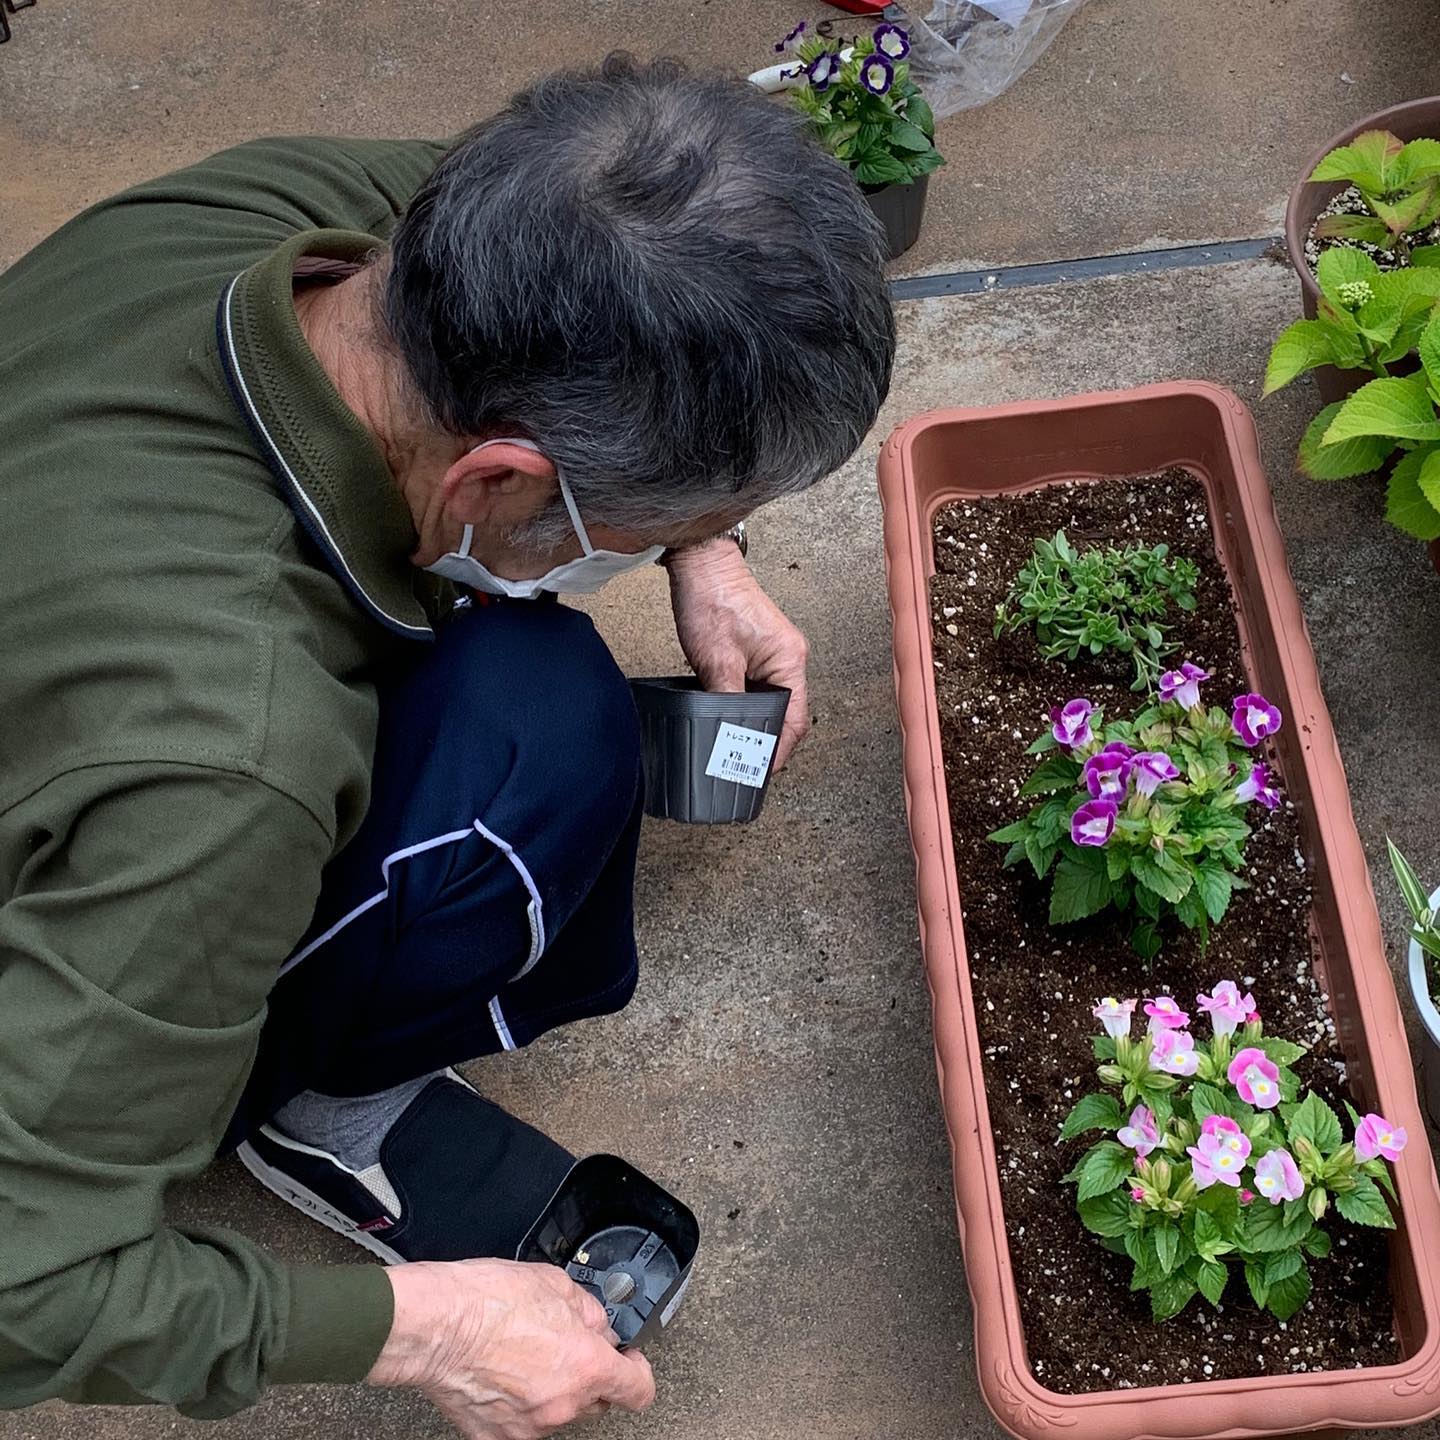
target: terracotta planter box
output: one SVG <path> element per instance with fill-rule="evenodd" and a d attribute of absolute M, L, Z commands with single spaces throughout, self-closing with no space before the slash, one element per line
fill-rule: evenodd
<path fill-rule="evenodd" d="M 1330 150 L 1347 143 L 1366 131 L 1378 129 L 1391 131 L 1404 141 L 1425 137 L 1440 139 L 1440 95 L 1398 105 L 1371 115 L 1328 140 L 1305 164 L 1288 200 L 1286 216 L 1286 242 L 1289 259 L 1300 281 L 1305 317 L 1315 318 L 1319 291 L 1305 255 L 1304 244 L 1313 224 L 1332 198 L 1347 186 L 1342 182 L 1310 183 L 1307 178 Z M 1312 372 L 1322 398 L 1328 404 L 1342 399 L 1373 377 L 1368 371 L 1342 371 L 1326 365 Z"/>
<path fill-rule="evenodd" d="M 933 1000 L 935 1043 L 944 1110 L 953 1151 L 960 1236 L 974 1308 L 978 1377 L 988 1405 L 1009 1433 L 1031 1440 L 1273 1436 L 1413 1423 L 1440 1412 L 1440 1202 L 1399 1006 L 1341 763 L 1248 412 L 1235 395 L 1206 383 L 1179 383 L 1047 402 L 934 412 L 902 425 L 884 445 L 879 465 L 907 809 L 915 857 L 923 952 Z M 1283 780 L 1298 809 L 1314 872 L 1312 928 L 1356 1099 L 1408 1128 L 1415 1139 L 1396 1169 L 1403 1218 L 1391 1244 L 1391 1282 L 1402 1361 L 1392 1366 L 1065 1395 L 1045 1388 L 1031 1373 L 1010 1259 L 970 986 L 935 693 L 928 581 L 933 572 L 932 517 L 948 501 L 1029 490 L 1056 480 L 1156 472 L 1179 464 L 1198 474 L 1207 488 L 1217 551 L 1234 585 L 1247 670 L 1254 684 L 1293 717 L 1278 737 Z"/>

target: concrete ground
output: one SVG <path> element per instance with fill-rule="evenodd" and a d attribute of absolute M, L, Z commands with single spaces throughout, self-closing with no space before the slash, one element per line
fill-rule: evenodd
<path fill-rule="evenodd" d="M 904 304 L 895 389 L 867 445 L 822 491 L 759 516 L 752 553 L 758 574 L 813 639 L 816 730 L 752 827 L 710 833 L 654 824 L 644 840 L 639 900 L 643 987 L 625 1015 L 584 1025 L 473 1070 L 483 1089 L 576 1149 L 618 1149 L 686 1196 L 700 1213 L 706 1246 L 682 1320 L 655 1355 L 662 1399 L 648 1417 L 610 1419 L 603 1433 L 670 1440 L 937 1439 L 998 1434 L 978 1396 L 931 1053 L 900 785 L 874 467 L 881 438 L 918 411 L 1195 376 L 1221 381 L 1255 404 L 1272 482 L 1372 861 L 1390 832 L 1440 878 L 1440 757 L 1431 723 L 1440 682 L 1440 586 L 1420 548 L 1386 527 L 1373 484 L 1318 485 L 1295 476 L 1289 460 L 1317 400 L 1304 384 L 1260 404 L 1257 387 L 1269 340 L 1296 312 L 1296 284 L 1284 267 L 1259 263 Z M 679 50 L 743 71 L 766 62 L 769 42 L 810 7 L 779 0 L 623 5 L 616 0 L 532 0 L 525 10 L 329 0 L 43 0 L 18 16 L 0 68 L 0 265 L 100 194 L 235 140 L 268 130 L 448 134 L 540 68 L 624 45 L 642 52 Z M 1303 155 L 1349 119 L 1434 88 L 1427 36 L 1440 18 L 1437 0 L 1209 0 L 1092 0 L 1037 68 L 996 104 L 945 122 L 940 139 L 952 162 L 933 182 L 925 236 L 898 271 L 946 270 L 1277 233 L 1286 190 Z M 301 1386 L 203 1432 L 232 1440 L 287 1436 L 427 1440 L 449 1432 L 414 1395 Z M 258 1191 L 228 1162 L 176 1199 L 177 1216 L 238 1226 L 294 1259 L 351 1259 L 348 1247 Z M 659 576 L 641 576 L 594 608 L 627 669 L 650 674 L 679 668 Z M 141 1440 L 203 1431 L 164 1412 L 46 1408 L 0 1417 L 0 1440 Z M 1378 864 L 1375 875 L 1396 961 L 1402 924 L 1392 885 Z"/>

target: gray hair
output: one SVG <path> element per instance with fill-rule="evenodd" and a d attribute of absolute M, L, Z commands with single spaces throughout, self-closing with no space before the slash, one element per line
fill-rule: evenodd
<path fill-rule="evenodd" d="M 766 99 L 747 83 L 614 54 L 596 69 L 551 74 L 465 135 L 441 161 L 395 229 L 384 297 L 385 323 L 432 418 L 456 436 L 515 433 L 533 440 L 565 474 L 585 519 L 657 538 L 715 515 L 741 515 L 778 496 L 803 490 L 835 469 L 859 446 L 887 392 L 895 347 L 894 320 L 882 271 L 883 235 L 846 169 L 806 136 L 796 111 Z"/>

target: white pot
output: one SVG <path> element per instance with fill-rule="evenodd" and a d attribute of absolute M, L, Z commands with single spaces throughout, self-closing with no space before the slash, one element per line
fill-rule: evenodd
<path fill-rule="evenodd" d="M 1418 943 L 1412 939 L 1409 946 L 1408 965 L 1412 996 L 1426 1035 L 1421 1045 L 1421 1068 L 1422 1088 L 1426 1109 L 1433 1124 L 1440 1126 L 1440 1013 L 1431 997 L 1427 969 L 1427 956 Z M 1440 907 L 1440 888 L 1430 898 L 1431 907 Z"/>

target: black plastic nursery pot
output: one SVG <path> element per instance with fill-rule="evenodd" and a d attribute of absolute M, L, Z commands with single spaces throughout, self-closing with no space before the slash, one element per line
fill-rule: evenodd
<path fill-rule="evenodd" d="M 877 188 L 866 188 L 864 193 L 868 205 L 885 227 L 889 258 L 893 260 L 904 253 L 916 243 L 921 229 L 929 178 L 927 174 L 907 183 L 895 183 Z"/>
<path fill-rule="evenodd" d="M 694 677 L 646 677 L 630 681 L 640 723 L 645 782 L 645 813 L 655 818 L 702 824 L 744 823 L 755 819 L 760 812 L 770 778 L 773 756 L 790 698 L 788 688 L 754 684 L 743 693 L 706 692 Z"/>

